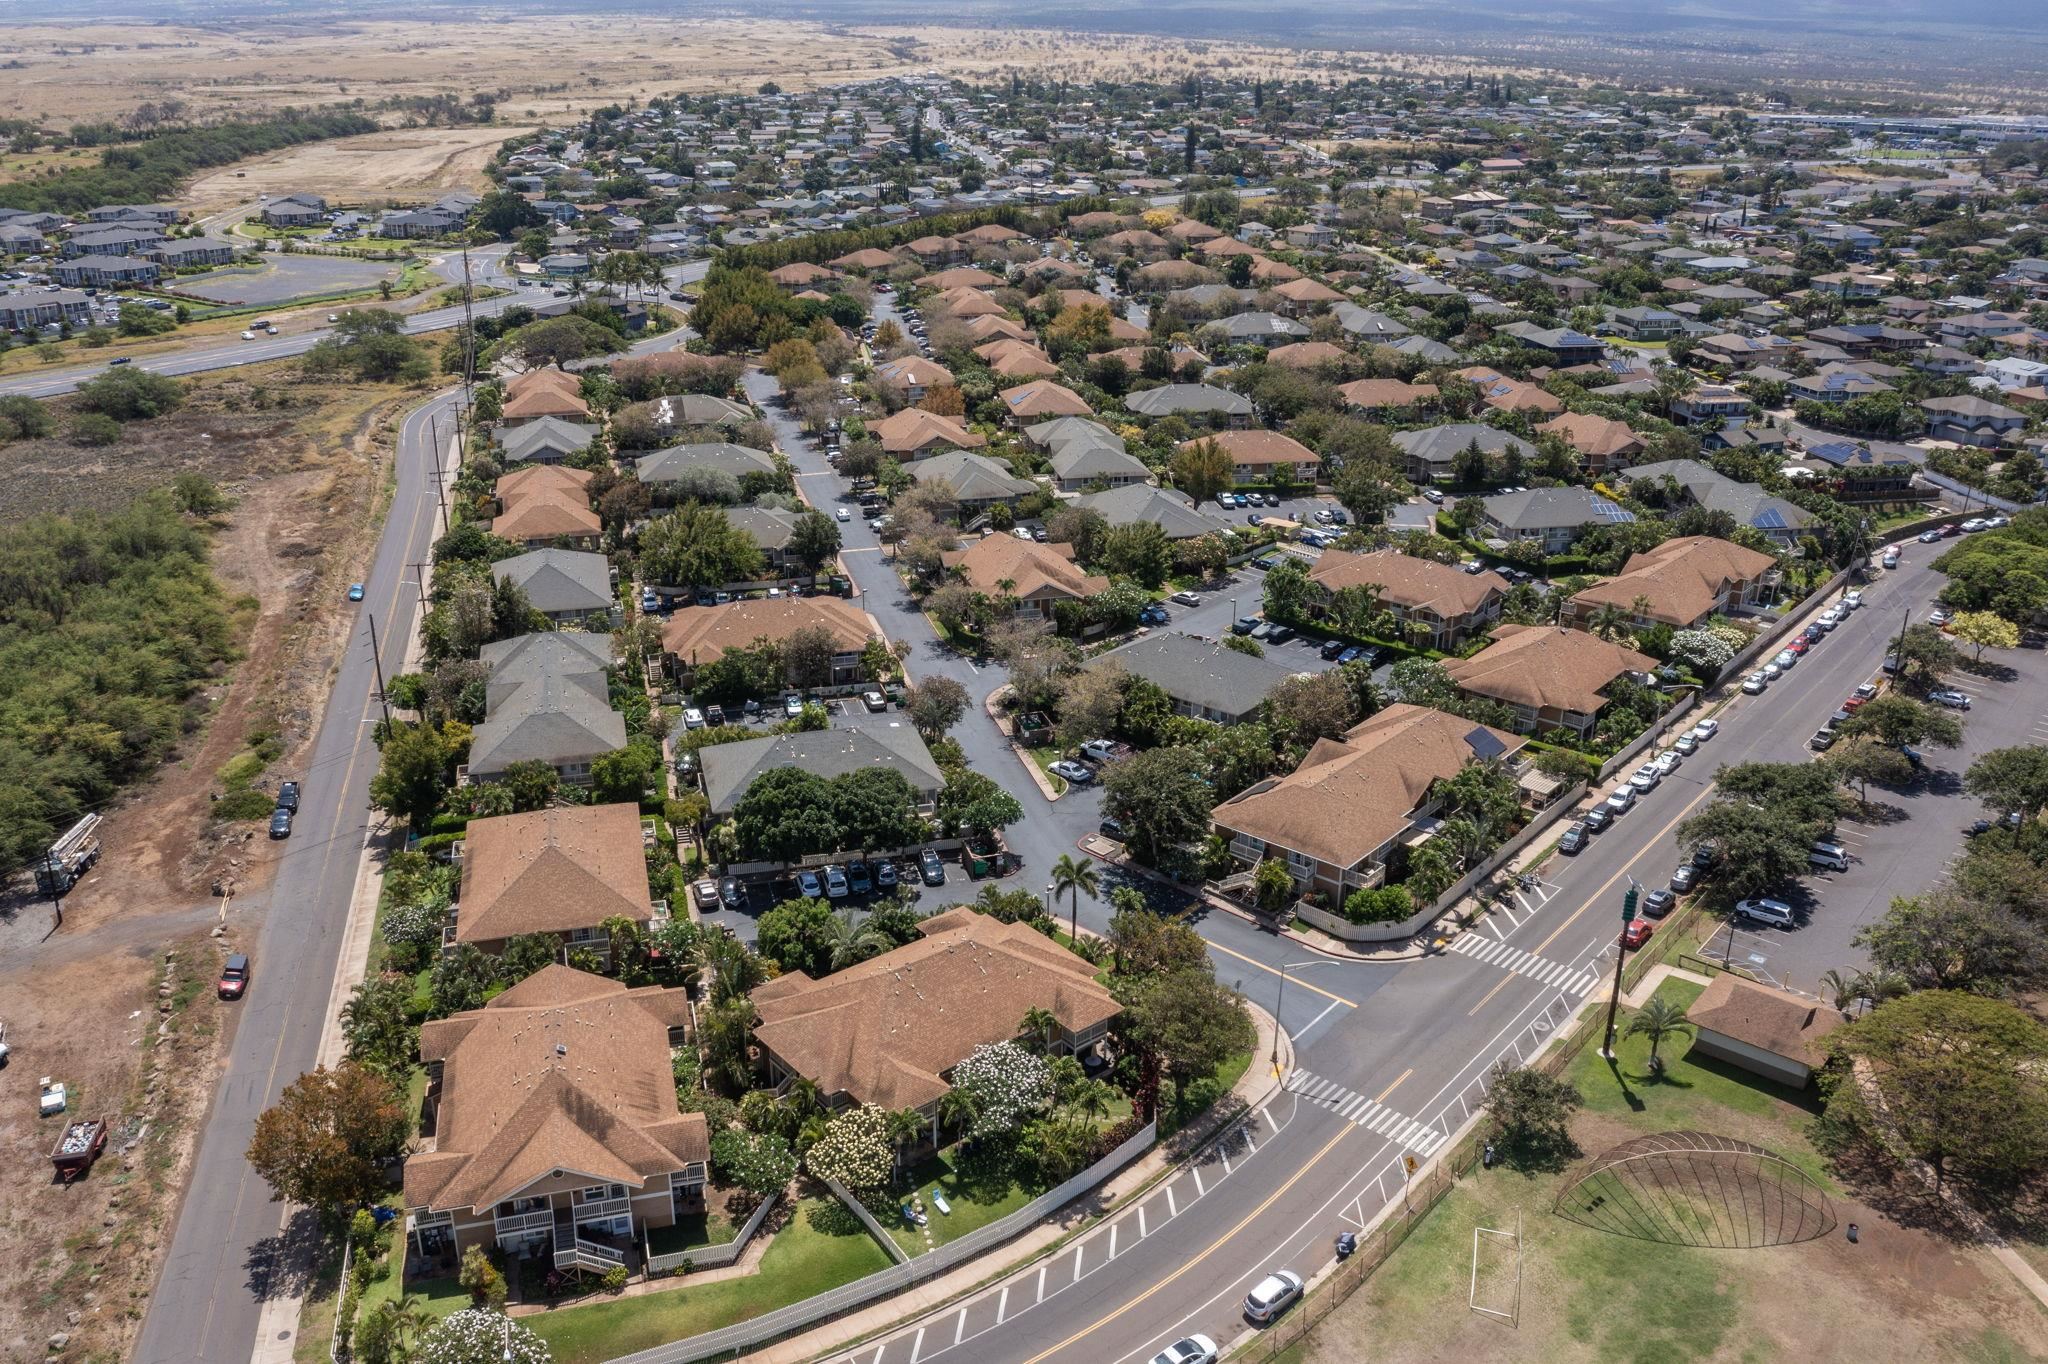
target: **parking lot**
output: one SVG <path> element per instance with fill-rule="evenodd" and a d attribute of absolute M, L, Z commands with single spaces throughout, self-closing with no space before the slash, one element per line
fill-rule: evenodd
<path fill-rule="evenodd" d="M 375 287 L 379 281 L 397 277 L 398 264 L 335 256 L 272 253 L 263 255 L 261 271 L 223 270 L 188 277 L 177 282 L 179 290 L 227 304 L 275 304 L 302 297 Z"/>

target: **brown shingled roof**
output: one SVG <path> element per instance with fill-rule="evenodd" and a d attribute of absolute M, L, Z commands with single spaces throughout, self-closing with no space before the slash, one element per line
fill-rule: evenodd
<path fill-rule="evenodd" d="M 934 446 L 950 448 L 978 448 L 986 444 L 986 438 L 969 430 L 956 420 L 913 407 L 906 407 L 884 419 L 869 424 L 869 433 L 880 441 L 884 452 L 894 454 L 906 454 Z"/>
<path fill-rule="evenodd" d="M 1819 1066 L 1826 1057 L 1822 1039 L 1846 1021 L 1841 1014 L 1805 998 L 1759 984 L 1728 973 L 1717 974 L 1686 1013 L 1695 1025 L 1811 1068 Z"/>
<path fill-rule="evenodd" d="M 842 650 L 856 653 L 881 632 L 873 619 L 860 607 L 837 597 L 784 597 L 778 598 L 743 598 L 723 605 L 686 607 L 675 612 L 662 629 L 664 649 L 679 659 L 709 662 L 721 657 L 726 648 L 749 648 L 759 638 L 782 642 L 801 629 L 817 625 L 830 630 Z"/>
<path fill-rule="evenodd" d="M 991 534 L 964 549 L 946 552 L 942 557 L 946 567 L 958 570 L 969 585 L 988 594 L 999 591 L 998 584 L 1008 581 L 1016 598 L 1027 599 L 1047 593 L 1079 601 L 1107 590 L 1110 585 L 1108 578 L 1086 574 L 1074 560 L 1074 547 L 1067 543 L 1040 544 L 999 533 Z"/>
<path fill-rule="evenodd" d="M 1776 565 L 1773 557 L 1713 536 L 1677 537 L 1631 556 L 1621 574 L 1593 585 L 1574 595 L 1571 601 L 1597 607 L 1609 604 L 1632 611 L 1637 598 L 1647 598 L 1650 604 L 1649 618 L 1678 626 L 1688 626 L 1709 612 L 1726 585 L 1739 581 L 1753 581 Z"/>
<path fill-rule="evenodd" d="M 406 1160 L 405 1201 L 412 1208 L 486 1209 L 561 1171 L 641 1188 L 708 1157 L 707 1129 L 702 1114 L 678 1112 L 669 1048 L 670 1029 L 685 1026 L 689 1012 L 684 990 L 629 989 L 620 982 L 552 964 L 477 1009 L 423 1025 L 421 1058 L 442 1063 L 441 1095 L 433 1147 Z"/>
<path fill-rule="evenodd" d="M 561 933 L 598 924 L 616 914 L 646 925 L 652 918 L 638 807 L 624 803 L 598 806 L 564 807 L 472 820 L 466 828 L 462 883 L 456 934 L 457 942 L 493 942 L 528 933 Z"/>
<path fill-rule="evenodd" d="M 1329 592 L 1352 586 L 1375 586 L 1384 602 L 1407 609 L 1428 609 L 1445 618 L 1466 615 L 1483 607 L 1489 596 L 1506 592 L 1508 583 L 1492 570 L 1470 575 L 1457 568 L 1390 549 L 1362 554 L 1327 549 L 1310 570 L 1310 579 Z"/>
<path fill-rule="evenodd" d="M 1605 704 L 1604 689 L 1624 672 L 1650 672 L 1659 665 L 1651 657 L 1578 630 L 1562 627 L 1511 624 L 1497 627 L 1492 644 L 1471 658 L 1446 661 L 1445 667 L 1455 683 L 1468 692 L 1514 704 L 1592 714 Z"/>
<path fill-rule="evenodd" d="M 1013 1039 L 1026 1011 L 1045 1008 L 1072 1034 L 1112 1019 L 1121 1010 L 1086 962 L 1023 924 L 1006 924 L 961 906 L 922 921 L 922 939 L 816 981 L 800 971 L 771 980 L 751 993 L 761 1019 L 754 1032 L 757 1041 L 790 1069 L 816 1082 L 827 1094 L 897 1110 L 932 1103 L 951 1087 L 945 1076 L 978 1045 Z"/>
<path fill-rule="evenodd" d="M 1397 702 L 1352 728 L 1341 741 L 1320 739 L 1292 774 L 1257 784 L 1211 811 L 1215 825 L 1347 869 L 1406 830 L 1413 810 L 1426 799 L 1435 782 L 1452 777 L 1476 757 L 1467 737 L 1482 730 L 1511 754 L 1527 740 L 1433 709 Z"/>

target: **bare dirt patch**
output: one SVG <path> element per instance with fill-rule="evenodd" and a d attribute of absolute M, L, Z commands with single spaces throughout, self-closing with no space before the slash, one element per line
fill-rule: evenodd
<path fill-rule="evenodd" d="M 191 1141 L 215 1080 L 222 1021 L 210 988 L 221 959 L 253 925 L 214 935 L 219 888 L 260 886 L 276 854 L 257 824 L 214 823 L 209 812 L 221 770 L 269 732 L 280 759 L 259 781 L 271 787 L 312 735 L 346 631 L 345 585 L 367 561 L 386 487 L 396 416 L 419 392 L 300 381 L 292 361 L 203 377 L 177 414 L 130 427 L 120 444 L 97 451 L 50 439 L 0 447 L 5 517 L 112 506 L 189 470 L 215 479 L 236 501 L 218 521 L 212 564 L 244 627 L 241 661 L 209 697 L 209 720 L 156 776 L 127 794 L 105 815 L 103 858 L 65 901 L 65 924 L 54 932 L 48 905 L 13 888 L 0 897 L 0 1007 L 16 1057 L 0 1079 L 0 1150 L 9 1155 L 10 1195 L 0 1201 L 0 1359 L 43 1358 L 52 1335 L 68 1335 L 63 1358 L 119 1359 L 136 1331 L 183 1182 Z M 116 1137 L 90 1179 L 69 1189 L 43 1185 L 55 1124 L 34 1118 L 33 1080 L 49 1073 L 73 1086 L 73 1114 L 116 1119 Z"/>
<path fill-rule="evenodd" d="M 482 171 L 499 145 L 521 130 L 497 125 L 482 127 L 401 129 L 301 145 L 204 174 L 193 181 L 181 199 L 202 215 L 254 200 L 260 194 L 316 193 L 351 205 L 424 200 L 452 190 L 481 191 L 489 186 Z"/>

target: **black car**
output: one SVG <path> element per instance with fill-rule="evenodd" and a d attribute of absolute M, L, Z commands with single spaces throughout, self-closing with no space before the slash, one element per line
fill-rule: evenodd
<path fill-rule="evenodd" d="M 1583 823 L 1574 823 L 1561 838 L 1559 844 L 1559 851 L 1568 854 L 1577 854 L 1590 842 L 1590 834 Z"/>
<path fill-rule="evenodd" d="M 293 812 L 287 808 L 279 807 L 274 810 L 269 823 L 269 837 L 274 840 L 288 838 L 291 832 L 293 817 Z"/>
<path fill-rule="evenodd" d="M 1108 837 L 1122 841 L 1126 835 L 1126 830 L 1122 822 L 1112 817 L 1105 817 L 1100 821 L 1099 832 Z"/>
<path fill-rule="evenodd" d="M 926 885 L 937 886 L 944 884 L 945 878 L 945 869 L 937 853 L 928 848 L 920 852 L 919 859 L 920 876 Z"/>
<path fill-rule="evenodd" d="M 743 890 L 736 878 L 727 875 L 719 883 L 719 896 L 721 905 L 728 910 L 737 910 L 744 907 L 745 899 Z"/>
<path fill-rule="evenodd" d="M 1324 642 L 1319 651 L 1321 658 L 1328 661 L 1334 661 L 1344 652 L 1347 646 L 1342 639 L 1333 639 Z"/>
<path fill-rule="evenodd" d="M 1719 855 L 1717 846 L 1710 840 L 1702 843 L 1695 849 L 1691 859 L 1693 865 L 1703 870 L 1710 870 L 1716 865 Z"/>
<path fill-rule="evenodd" d="M 1613 822 L 1613 816 L 1608 806 L 1604 802 L 1590 809 L 1581 820 L 1580 826 L 1593 833 L 1601 832 Z"/>
<path fill-rule="evenodd" d="M 287 781 L 281 784 L 276 802 L 277 808 L 291 812 L 295 815 L 300 805 L 300 790 L 299 783 L 295 781 Z"/>

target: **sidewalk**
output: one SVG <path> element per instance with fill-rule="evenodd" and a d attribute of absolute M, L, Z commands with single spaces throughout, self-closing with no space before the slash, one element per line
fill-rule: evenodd
<path fill-rule="evenodd" d="M 738 1358 L 760 1364 L 795 1364 L 848 1350 L 914 1322 L 1031 1265 L 1126 1205 L 1243 1114 L 1255 1112 L 1277 1094 L 1294 1061 L 1291 1039 L 1258 1006 L 1248 1004 L 1257 1032 L 1253 1062 L 1230 1093 L 1199 1122 L 1165 1140 L 1097 1188 L 998 1249 L 935 1278 L 808 1331 L 777 1341 Z M 1270 1062 L 1277 1049 L 1278 1064 Z"/>

